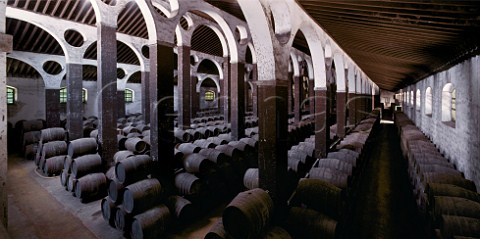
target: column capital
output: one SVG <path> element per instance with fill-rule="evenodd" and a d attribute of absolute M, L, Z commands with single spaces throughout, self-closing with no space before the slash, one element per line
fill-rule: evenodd
<path fill-rule="evenodd" d="M 13 51 L 13 36 L 8 34 L 0 33 L 0 52 L 5 52 L 9 53 Z"/>

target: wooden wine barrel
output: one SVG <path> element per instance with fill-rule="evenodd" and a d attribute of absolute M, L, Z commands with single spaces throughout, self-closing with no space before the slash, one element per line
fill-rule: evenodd
<path fill-rule="evenodd" d="M 246 170 L 246 171 L 243 178 L 243 184 L 247 189 L 251 189 L 258 188 L 259 186 L 259 175 L 258 168 L 250 168 Z"/>
<path fill-rule="evenodd" d="M 176 148 L 185 155 L 190 154 L 197 153 L 202 149 L 196 145 L 192 143 L 182 143 L 177 145 Z"/>
<path fill-rule="evenodd" d="M 183 130 L 177 129 L 175 129 L 174 132 L 174 136 L 182 142 L 189 142 L 193 141 L 193 136 Z"/>
<path fill-rule="evenodd" d="M 118 149 L 121 151 L 126 150 L 125 143 L 128 138 L 122 135 L 117 135 Z"/>
<path fill-rule="evenodd" d="M 293 239 L 291 235 L 284 229 L 280 227 L 276 226 L 269 229 L 268 229 L 266 233 L 259 238 L 263 239 Z"/>
<path fill-rule="evenodd" d="M 116 152 L 113 157 L 115 163 L 116 163 L 120 162 L 129 157 L 134 156 L 134 153 L 132 151 L 126 150 L 122 150 L 117 152 Z"/>
<path fill-rule="evenodd" d="M 320 159 L 318 163 L 317 167 L 322 168 L 330 168 L 338 170 L 343 172 L 348 175 L 352 175 L 353 171 L 353 165 L 345 161 L 343 161 L 336 159 Z"/>
<path fill-rule="evenodd" d="M 224 226 L 226 231 L 235 238 L 257 238 L 264 233 L 264 230 L 269 226 L 273 211 L 273 202 L 268 193 L 261 189 L 257 188 L 251 190 L 239 193 L 224 210 L 222 218 Z"/>
<path fill-rule="evenodd" d="M 199 151 L 199 155 L 200 154 L 204 156 L 209 160 L 214 163 L 218 165 L 224 164 L 224 163 L 228 162 L 228 158 L 227 155 L 226 155 L 220 151 L 213 148 L 204 148 Z"/>
<path fill-rule="evenodd" d="M 238 161 L 241 159 L 242 155 L 242 154 L 239 150 L 234 147 L 230 145 L 217 145 L 215 148 L 215 149 L 220 151 L 229 157 L 230 157 L 231 161 Z"/>
<path fill-rule="evenodd" d="M 312 160 L 312 159 L 306 152 L 298 150 L 299 149 L 288 150 L 288 158 L 296 159 L 300 160 L 303 164 L 306 164 Z"/>
<path fill-rule="evenodd" d="M 480 219 L 480 203 L 466 199 L 462 198 L 455 197 L 441 196 L 435 196 L 433 202 L 431 206 L 432 210 L 432 219 L 435 225 L 439 226 L 442 215 L 448 215 L 461 216 L 475 218 Z"/>
<path fill-rule="evenodd" d="M 137 181 L 143 179 L 147 176 L 151 169 L 153 164 L 153 161 L 151 157 L 147 155 L 136 155 L 127 158 L 117 163 L 116 162 L 115 174 L 118 181 L 126 185 Z"/>
<path fill-rule="evenodd" d="M 286 223 L 285 227 L 290 234 L 295 238 L 310 239 L 316 239 L 320 238 L 325 239 L 335 239 L 337 234 L 336 232 L 337 228 L 337 221 L 328 216 L 324 214 L 311 209 L 298 207 L 292 207 L 289 211 L 287 216 Z"/>
<path fill-rule="evenodd" d="M 124 232 L 125 233 L 129 234 L 131 230 L 131 227 L 133 218 L 132 214 L 125 212 L 123 205 L 118 205 L 115 211 L 115 227 L 119 230 Z"/>
<path fill-rule="evenodd" d="M 54 175 L 58 175 L 62 172 L 64 164 L 65 158 L 66 156 L 64 155 L 60 155 L 62 156 L 56 156 L 46 159 L 45 164 L 43 167 L 43 172 L 48 176 Z"/>
<path fill-rule="evenodd" d="M 476 192 L 476 187 L 473 181 L 465 179 L 462 177 L 457 175 L 453 175 L 442 173 L 435 173 L 429 172 L 431 173 L 425 173 L 424 176 L 424 185 L 428 184 L 429 183 L 441 183 L 452 184 L 463 188 L 472 191 Z"/>
<path fill-rule="evenodd" d="M 163 189 L 161 183 L 156 179 L 145 179 L 129 185 L 125 187 L 123 197 L 123 208 L 125 212 L 134 214 L 142 212 L 158 204 L 163 198 Z"/>
<path fill-rule="evenodd" d="M 25 133 L 24 132 L 23 139 L 23 147 L 25 147 L 28 145 L 35 143 L 39 143 L 40 141 L 41 135 L 41 131 L 30 131 Z"/>
<path fill-rule="evenodd" d="M 447 215 L 442 215 L 442 218 L 440 228 L 443 238 L 453 238 L 454 234 L 456 236 L 475 237 L 480 237 L 480 220 L 476 218 L 465 217 L 461 216 Z"/>
<path fill-rule="evenodd" d="M 199 178 L 192 174 L 188 173 L 179 173 L 175 175 L 174 182 L 175 185 L 179 194 L 182 195 L 194 195 L 199 194 L 202 188 L 202 184 Z"/>
<path fill-rule="evenodd" d="M 105 196 L 107 193 L 106 188 L 107 190 L 107 181 L 104 173 L 92 173 L 77 179 L 77 182 L 75 188 L 75 196 L 84 200 L 88 200 L 97 198 Z"/>
<path fill-rule="evenodd" d="M 449 184 L 429 183 L 426 188 L 426 190 L 429 200 L 427 201 L 432 202 L 433 202 L 433 197 L 438 196 L 443 196 L 456 197 L 468 199 L 476 202 L 480 203 L 480 194 L 477 193 L 473 191 L 468 190 L 458 186 Z"/>
<path fill-rule="evenodd" d="M 98 146 L 97 143 L 96 139 L 92 138 L 82 138 L 71 141 L 68 145 L 68 156 L 75 158 L 84 155 L 91 154 L 95 154 L 97 151 Z"/>
<path fill-rule="evenodd" d="M 183 165 L 185 170 L 190 173 L 197 173 L 204 174 L 214 168 L 214 164 L 204 156 L 200 154 L 196 153 L 192 153 L 194 154 L 189 154 L 184 157 L 183 160 Z"/>
<path fill-rule="evenodd" d="M 195 141 L 192 143 L 203 149 L 210 148 L 215 148 L 216 146 L 215 144 L 205 139 L 200 139 Z"/>
<path fill-rule="evenodd" d="M 102 172 L 103 169 L 102 164 L 102 159 L 100 155 L 98 154 L 87 154 L 89 155 L 85 155 L 75 158 L 73 161 L 71 165 L 71 173 L 75 178 L 79 178 L 85 175 L 92 173 Z"/>
<path fill-rule="evenodd" d="M 117 204 L 123 203 L 122 202 L 123 198 L 123 194 L 125 186 L 115 178 L 114 180 L 110 181 L 108 189 L 108 194 L 111 201 Z"/>
<path fill-rule="evenodd" d="M 173 196 L 168 197 L 166 201 L 166 204 L 174 218 L 178 221 L 179 224 L 186 224 L 191 221 L 194 217 L 195 209 L 193 204 L 188 200 L 182 197 L 175 195 L 171 195 Z"/>
<path fill-rule="evenodd" d="M 336 186 L 342 189 L 346 189 L 348 187 L 349 183 L 349 177 L 351 176 L 342 171 L 330 168 L 312 168 L 309 172 L 309 178 L 322 180 Z"/>
<path fill-rule="evenodd" d="M 134 138 L 128 138 L 125 143 L 125 145 L 126 149 L 133 152 L 137 154 L 141 154 L 145 152 L 148 148 L 146 142 L 141 139 L 137 137 L 132 137 Z"/>
<path fill-rule="evenodd" d="M 302 176 L 306 173 L 306 165 L 299 159 L 289 157 L 287 163 L 288 169 L 292 170 Z"/>
<path fill-rule="evenodd" d="M 245 138 L 241 138 L 240 141 L 248 145 L 254 149 L 256 151 L 258 151 L 258 141 L 252 138 L 247 137 Z"/>
<path fill-rule="evenodd" d="M 209 232 L 205 235 L 204 239 L 233 239 L 233 237 L 228 234 L 225 230 L 221 217 L 209 230 Z"/>
<path fill-rule="evenodd" d="M 24 155 L 25 158 L 29 160 L 34 160 L 36 155 L 36 153 L 38 149 L 39 145 L 38 143 L 36 143 L 32 144 L 26 145 Z"/>
<path fill-rule="evenodd" d="M 45 124 L 43 120 L 38 119 L 36 120 L 32 120 L 22 121 L 21 124 L 21 129 L 23 132 L 38 131 L 43 129 Z M 19 127 L 14 127 L 17 128 Z"/>
<path fill-rule="evenodd" d="M 41 159 L 39 160 L 44 160 L 47 158 L 54 157 L 52 156 L 66 155 L 67 153 L 67 143 L 64 141 L 53 141 L 43 144 L 42 142 L 42 148 Z"/>
<path fill-rule="evenodd" d="M 68 181 L 70 174 L 66 171 L 68 170 L 63 169 L 61 174 L 60 175 L 60 181 L 62 186 L 66 188 L 67 186 Z"/>
<path fill-rule="evenodd" d="M 114 202 L 107 196 L 101 200 L 101 208 L 102 216 L 104 219 L 110 226 L 115 227 L 115 214 L 116 206 Z"/>
<path fill-rule="evenodd" d="M 133 217 L 133 220 L 131 228 L 131 235 L 130 233 L 132 239 L 150 239 L 161 238 L 170 225 L 172 220 L 170 210 L 164 205 L 159 205 Z"/>
<path fill-rule="evenodd" d="M 224 139 L 217 137 L 209 137 L 211 138 L 207 138 L 206 140 L 211 142 L 215 144 L 216 145 L 221 145 L 228 144 L 228 141 Z"/>
<path fill-rule="evenodd" d="M 299 182 L 294 194 L 290 201 L 290 205 L 297 206 L 303 204 L 308 207 L 323 213 L 336 220 L 341 216 L 343 208 L 343 197 L 341 189 L 327 182 L 317 179 L 310 179 L 302 178 Z"/>

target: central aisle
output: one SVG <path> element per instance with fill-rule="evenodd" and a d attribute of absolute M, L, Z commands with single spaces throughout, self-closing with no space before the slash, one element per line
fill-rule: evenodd
<path fill-rule="evenodd" d="M 386 239 L 425 238 L 420 221 L 416 213 L 416 208 L 407 173 L 406 162 L 401 153 L 399 138 L 396 132 L 396 127 L 392 124 L 381 124 L 376 134 L 372 138 L 370 143 L 371 147 L 366 151 L 365 164 L 362 175 L 358 184 L 355 195 L 352 200 L 354 217 L 351 220 L 350 230 L 350 234 L 349 238 L 362 239 L 374 239 L 379 238 Z"/>

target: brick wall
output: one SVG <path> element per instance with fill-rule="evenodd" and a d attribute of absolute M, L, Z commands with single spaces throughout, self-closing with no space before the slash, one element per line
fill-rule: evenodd
<path fill-rule="evenodd" d="M 477 186 L 477 190 L 480 190 L 480 126 L 479 122 L 480 110 L 480 56 L 477 56 L 461 63 L 447 70 L 440 72 L 404 89 L 409 91 L 420 89 L 421 95 L 421 106 L 419 111 L 415 109 L 415 101 L 413 105 L 409 104 L 405 108 L 405 112 L 415 123 L 432 141 L 446 158 L 456 165 L 457 169 L 464 173 L 466 178 L 474 181 Z M 454 125 L 450 125 L 442 121 L 441 111 L 442 109 L 442 90 L 446 83 L 452 83 L 456 90 L 456 97 L 457 119 Z M 432 105 L 432 116 L 425 115 L 425 92 L 427 87 L 431 87 L 433 96 Z"/>

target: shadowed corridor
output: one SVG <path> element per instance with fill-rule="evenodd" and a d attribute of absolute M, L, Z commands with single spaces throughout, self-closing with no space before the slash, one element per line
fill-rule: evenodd
<path fill-rule="evenodd" d="M 408 177 L 407 170 L 407 164 L 401 153 L 399 138 L 396 132 L 396 127 L 392 124 L 381 124 L 378 131 L 370 141 L 371 148 L 367 149 L 362 173 L 355 190 L 352 202 L 353 212 L 349 233 L 349 238 L 360 239 L 371 239 L 380 238 L 385 239 L 426 238 L 423 228 L 416 212 L 416 207 Z"/>

